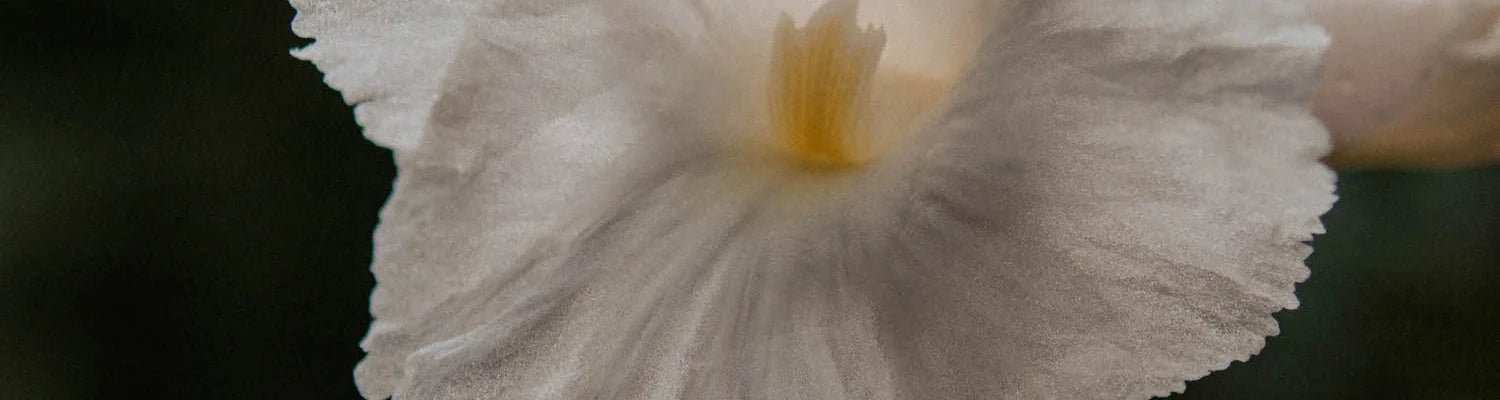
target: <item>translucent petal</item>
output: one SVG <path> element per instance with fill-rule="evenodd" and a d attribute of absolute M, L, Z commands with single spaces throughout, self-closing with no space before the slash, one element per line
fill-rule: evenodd
<path fill-rule="evenodd" d="M 763 13 L 738 11 L 731 3 L 574 1 L 486 2 L 464 15 L 439 83 L 413 146 L 397 153 L 401 174 L 376 236 L 375 319 L 356 378 L 365 397 L 412 399 L 749 398 L 804 399 L 1143 398 L 1181 389 L 1183 382 L 1253 354 L 1276 328 L 1271 312 L 1296 305 L 1291 286 L 1305 277 L 1306 240 L 1321 228 L 1316 218 L 1332 201 L 1332 174 L 1318 164 L 1329 139 L 1304 108 L 1325 40 L 1298 2 L 1060 1 L 997 3 L 1003 11 L 938 121 L 866 168 L 839 174 L 809 174 L 726 144 L 734 125 L 714 93 L 733 93 L 737 83 L 714 79 L 739 62 L 694 64 L 732 26 L 756 26 Z M 356 14 L 335 7 L 302 9 L 306 20 L 349 18 Z M 398 82 L 360 82 L 390 85 L 392 97 L 412 94 Z"/>

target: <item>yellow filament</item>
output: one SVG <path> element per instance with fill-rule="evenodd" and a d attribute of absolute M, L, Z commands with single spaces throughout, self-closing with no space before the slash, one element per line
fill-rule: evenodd
<path fill-rule="evenodd" d="M 797 28 L 789 16 L 783 15 L 775 34 L 768 91 L 772 126 L 793 157 L 807 164 L 825 167 L 841 167 L 857 165 L 869 159 L 870 147 L 867 118 L 872 77 L 885 43 L 884 31 L 872 28 L 860 29 L 855 21 L 857 2 L 850 0 L 833 0 L 817 10 L 803 28 Z"/>

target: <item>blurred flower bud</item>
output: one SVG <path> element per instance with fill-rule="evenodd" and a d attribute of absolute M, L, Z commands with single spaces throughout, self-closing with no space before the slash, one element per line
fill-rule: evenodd
<path fill-rule="evenodd" d="M 1332 39 L 1325 66 L 1325 79 L 1314 95 L 1314 112 L 1333 133 L 1336 149 L 1327 161 L 1336 166 L 1347 168 L 1451 168 L 1476 166 L 1500 161 L 1500 30 L 1500 0 L 1322 0 L 1314 4 L 1315 18 L 1326 27 Z"/>

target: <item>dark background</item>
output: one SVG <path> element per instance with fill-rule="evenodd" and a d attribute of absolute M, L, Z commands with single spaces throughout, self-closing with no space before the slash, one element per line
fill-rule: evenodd
<path fill-rule="evenodd" d="M 394 173 L 389 153 L 363 140 L 347 108 L 311 65 L 289 57 L 287 50 L 307 43 L 290 33 L 291 7 L 279 1 L 145 0 L 81 1 L 16 0 L 0 5 L 0 313 L 0 399 L 84 399 L 137 397 L 171 399 L 356 399 L 351 373 L 368 318 L 370 234 Z M 1186 399 L 1500 399 L 1500 169 L 1440 173 L 1367 172 L 1342 174 L 1340 204 L 1324 218 L 1331 233 L 1318 238 L 1311 279 L 1299 287 L 1302 309 L 1278 314 L 1284 331 L 1254 360 L 1190 385 Z"/>

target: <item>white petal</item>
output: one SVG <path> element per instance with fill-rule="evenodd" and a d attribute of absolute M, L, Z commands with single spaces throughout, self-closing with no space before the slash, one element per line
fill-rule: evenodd
<path fill-rule="evenodd" d="M 991 37 L 941 131 L 945 143 L 924 165 L 908 236 L 902 237 L 907 301 L 900 303 L 911 320 L 899 337 L 907 341 L 923 393 L 944 393 L 938 398 L 1145 398 L 1183 389 L 1183 383 L 1256 353 L 1277 328 L 1270 313 L 1297 305 L 1292 286 L 1308 275 L 1302 261 L 1311 248 L 1301 243 L 1322 229 L 1317 217 L 1331 205 L 1334 176 L 1316 160 L 1328 150 L 1326 133 L 1305 110 L 1326 38 L 1305 18 L 1301 3 L 1290 1 L 1226 2 L 1129 1 L 1110 8 L 1083 0 L 1034 3 L 1013 10 L 1015 21 Z"/>
<path fill-rule="evenodd" d="M 1305 277 L 1305 244 L 1331 200 L 1332 175 L 1315 162 L 1326 150 L 1325 133 L 1303 110 L 1324 40 L 1296 2 L 1130 1 L 1104 6 L 1089 0 L 1013 4 L 962 82 L 944 122 L 914 136 L 916 143 L 855 174 L 812 177 L 763 165 L 766 161 L 687 138 L 716 136 L 713 116 L 682 114 L 712 107 L 644 96 L 683 78 L 680 54 L 713 42 L 703 34 L 734 15 L 664 2 L 537 1 L 475 7 L 457 38 L 437 93 L 412 147 L 397 153 L 402 172 L 377 234 L 375 324 L 364 345 L 371 353 L 356 372 L 364 396 L 408 399 L 739 398 L 1142 398 L 1180 388 L 1182 382 L 1250 355 L 1275 328 L 1270 312 L 1295 305 L 1291 284 Z"/>
<path fill-rule="evenodd" d="M 313 61 L 326 73 L 326 83 L 342 92 L 347 103 L 357 104 L 356 118 L 372 141 L 397 150 L 413 149 L 420 142 L 429 111 L 438 96 L 442 75 L 453 59 L 464 20 L 482 0 L 429 0 L 419 1 L 385 0 L 346 1 L 332 0 L 291 0 L 299 12 L 292 29 L 300 36 L 317 39 L 317 43 L 293 52 L 297 57 Z"/>
<path fill-rule="evenodd" d="M 454 294 L 505 270 L 527 249 L 551 237 L 566 202 L 590 194 L 575 188 L 608 170 L 615 156 L 635 140 L 631 125 L 639 116 L 601 110 L 623 94 L 617 80 L 654 56 L 638 49 L 670 48 L 677 35 L 692 35 L 693 13 L 652 13 L 658 20 L 637 19 L 634 14 L 656 11 L 643 2 L 626 8 L 597 2 L 540 0 L 482 4 L 403 2 L 332 1 L 299 5 L 299 33 L 317 35 L 317 42 L 299 54 L 317 60 L 328 73 L 328 80 L 352 100 L 367 99 L 361 110 L 379 104 L 390 106 L 369 114 L 375 121 L 363 120 L 368 136 L 395 149 L 400 173 L 376 234 L 374 271 L 380 283 L 371 299 L 376 320 L 363 346 L 372 352 L 355 373 L 362 393 L 371 399 L 389 396 L 406 374 L 403 362 L 409 353 L 462 327 L 416 325 L 412 322 Z M 423 31 L 406 25 L 455 25 L 453 29 Z M 427 6 L 464 11 L 438 18 Z M 451 49 L 425 54 L 431 43 L 449 43 Z"/>

